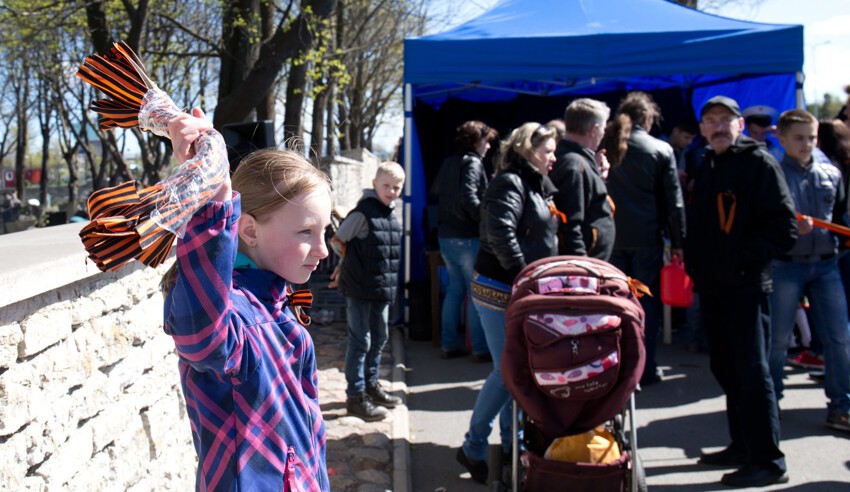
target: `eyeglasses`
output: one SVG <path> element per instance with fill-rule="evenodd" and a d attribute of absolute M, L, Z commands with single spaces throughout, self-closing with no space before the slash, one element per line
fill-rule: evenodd
<path fill-rule="evenodd" d="M 717 118 L 706 118 L 702 120 L 702 124 L 703 123 L 709 126 L 717 126 L 724 125 L 722 126 L 730 125 L 740 118 L 734 115 L 725 116 L 725 117 Z"/>

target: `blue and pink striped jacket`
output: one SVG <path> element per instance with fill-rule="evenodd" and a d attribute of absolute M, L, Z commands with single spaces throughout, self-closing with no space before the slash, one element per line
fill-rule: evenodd
<path fill-rule="evenodd" d="M 177 242 L 178 279 L 165 299 L 165 331 L 173 337 L 180 358 L 179 370 L 198 459 L 196 489 L 203 491 L 329 491 L 325 452 L 325 426 L 318 402 L 317 371 L 313 342 L 308 332 L 298 323 L 287 305 L 285 280 L 270 271 L 253 268 L 234 268 L 237 251 L 237 220 L 240 214 L 240 198 L 235 192 L 232 202 L 207 202 L 189 222 L 184 237 Z"/>

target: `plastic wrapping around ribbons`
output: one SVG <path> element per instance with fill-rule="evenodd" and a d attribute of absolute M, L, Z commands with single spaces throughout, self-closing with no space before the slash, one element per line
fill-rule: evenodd
<path fill-rule="evenodd" d="M 167 258 L 176 236 L 182 236 L 186 225 L 194 213 L 213 196 L 223 183 L 229 170 L 224 140 L 216 130 L 203 132 L 194 143 L 195 154 L 193 158 L 180 165 L 170 177 L 152 186 L 137 191 L 135 180 L 97 191 L 88 198 L 88 208 L 91 221 L 79 234 L 90 257 L 102 271 L 117 269 L 132 259 L 137 259 L 146 265 L 156 267 Z M 122 42 L 116 44 L 107 55 L 88 57 L 77 73 L 79 77 L 106 93 L 111 99 L 95 101 L 91 108 L 98 112 L 101 128 L 123 127 L 128 128 L 136 126 L 161 136 L 167 136 L 167 123 L 181 113 L 167 94 L 157 88 L 147 76 L 141 62 L 127 45 Z"/>

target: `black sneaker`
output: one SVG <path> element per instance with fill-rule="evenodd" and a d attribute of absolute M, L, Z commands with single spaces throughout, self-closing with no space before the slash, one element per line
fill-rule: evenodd
<path fill-rule="evenodd" d="M 827 420 L 827 426 L 839 430 L 850 432 L 850 412 L 835 411 L 829 413 Z"/>
<path fill-rule="evenodd" d="M 402 403 L 401 398 L 392 395 L 388 393 L 382 388 L 380 384 L 376 384 L 375 386 L 366 386 L 366 393 L 373 403 L 380 406 L 388 408 L 392 408 Z"/>
<path fill-rule="evenodd" d="M 745 452 L 730 446 L 720 451 L 712 453 L 702 453 L 698 461 L 699 464 L 715 466 L 722 466 L 727 467 L 738 466 L 742 466 L 746 464 L 746 456 Z"/>
<path fill-rule="evenodd" d="M 382 420 L 387 416 L 388 412 L 386 409 L 375 405 L 365 393 L 360 394 L 346 399 L 346 409 L 348 414 L 362 419 L 369 422 Z"/>
<path fill-rule="evenodd" d="M 485 485 L 488 477 L 488 464 L 484 461 L 472 460 L 466 455 L 462 447 L 458 449 L 456 456 L 457 461 L 467 469 L 474 481 Z"/>
<path fill-rule="evenodd" d="M 492 356 L 489 352 L 484 352 L 486 353 L 478 354 L 473 354 L 471 357 L 472 361 L 476 363 L 484 363 L 491 362 L 493 361 Z"/>
<path fill-rule="evenodd" d="M 452 359 L 466 356 L 468 353 L 466 350 L 458 348 L 459 349 L 446 350 L 440 349 L 440 357 L 443 359 Z"/>
<path fill-rule="evenodd" d="M 789 480 L 788 476 L 784 471 L 776 469 L 770 469 L 754 465 L 746 465 L 734 472 L 728 473 L 723 475 L 721 481 L 723 484 L 734 487 L 762 487 L 774 484 L 787 483 Z"/>

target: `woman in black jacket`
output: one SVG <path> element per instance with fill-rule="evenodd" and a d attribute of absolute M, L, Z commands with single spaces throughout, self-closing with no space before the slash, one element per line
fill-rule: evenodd
<path fill-rule="evenodd" d="M 560 215 L 552 204 L 551 197 L 556 190 L 547 176 L 555 159 L 554 153 L 556 146 L 555 130 L 536 123 L 526 123 L 513 131 L 501 144 L 496 166 L 496 175 L 486 190 L 481 206 L 480 247 L 476 260 L 472 294 L 493 359 L 494 367 L 478 396 L 463 446 L 457 451 L 457 460 L 468 469 L 475 481 L 485 483 L 487 476 L 486 456 L 489 437 L 496 415 L 500 413 L 500 424 L 503 452 L 507 454 L 511 444 L 511 427 L 510 396 L 504 385 L 500 370 L 500 363 L 505 340 L 505 309 L 513 280 L 523 267 L 536 260 L 557 254 L 557 219 Z"/>
<path fill-rule="evenodd" d="M 446 266 L 448 282 L 441 312 L 441 358 L 463 357 L 466 353 L 458 339 L 458 326 L 461 319 L 461 309 L 466 297 L 468 328 L 474 361 L 487 362 L 491 359 L 477 311 L 472 305 L 469 289 L 479 245 L 480 204 L 488 182 L 482 159 L 490 148 L 490 142 L 498 137 L 498 132 L 480 121 L 475 120 L 466 122 L 457 128 L 455 140 L 458 151 L 443 162 L 436 180 L 436 191 L 439 197 L 439 211 L 438 228 L 440 253 Z"/>

